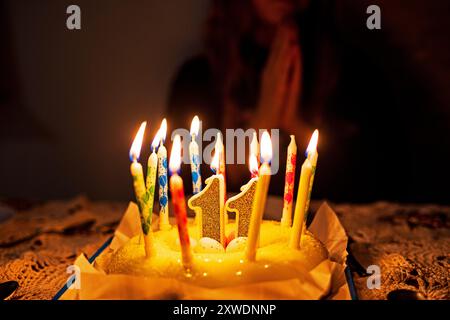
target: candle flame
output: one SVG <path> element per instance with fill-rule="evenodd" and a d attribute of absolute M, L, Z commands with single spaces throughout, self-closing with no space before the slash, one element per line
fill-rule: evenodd
<path fill-rule="evenodd" d="M 250 152 L 256 156 L 259 154 L 259 145 L 256 130 L 253 134 L 252 140 L 250 146 Z"/>
<path fill-rule="evenodd" d="M 214 153 L 214 154 L 212 158 L 210 166 L 213 171 L 213 172 L 217 173 L 219 169 L 220 159 L 220 149 L 219 151 L 216 147 Z"/>
<path fill-rule="evenodd" d="M 144 135 L 146 126 L 146 121 L 143 121 L 137 133 L 130 149 L 129 156 L 131 161 L 137 161 L 139 158 L 143 140 Z"/>
<path fill-rule="evenodd" d="M 194 116 L 191 123 L 190 132 L 191 136 L 194 135 L 196 135 L 197 137 L 199 130 L 199 120 L 198 116 Z"/>
<path fill-rule="evenodd" d="M 306 152 L 307 156 L 311 153 L 313 152 L 317 152 L 317 147 L 319 135 L 319 131 L 316 129 L 313 134 L 310 140 L 310 142 L 307 148 Z"/>
<path fill-rule="evenodd" d="M 171 173 L 175 173 L 179 171 L 181 163 L 181 139 L 179 135 L 176 135 L 174 138 L 171 151 L 169 163 L 169 168 L 171 172 Z"/>
<path fill-rule="evenodd" d="M 221 152 L 223 152 L 223 147 L 222 136 L 220 132 L 218 132 L 217 135 L 215 146 L 215 150 Z"/>
<path fill-rule="evenodd" d="M 258 164 L 257 157 L 256 155 L 252 153 L 249 158 L 249 169 L 252 175 L 253 174 L 257 174 L 258 172 Z"/>
<path fill-rule="evenodd" d="M 261 139 L 261 157 L 263 161 L 263 162 L 267 163 L 271 161 L 272 157 L 272 145 L 271 138 L 268 132 L 266 131 L 263 132 Z"/>
<path fill-rule="evenodd" d="M 153 140 L 151 145 L 152 149 L 153 153 L 154 152 L 156 148 L 157 148 L 159 144 L 161 139 L 160 136 L 160 128 L 155 135 L 154 139 Z"/>
<path fill-rule="evenodd" d="M 164 118 L 161 123 L 161 125 L 158 133 L 159 137 L 163 144 L 165 142 L 167 131 L 167 122 L 165 118 Z"/>

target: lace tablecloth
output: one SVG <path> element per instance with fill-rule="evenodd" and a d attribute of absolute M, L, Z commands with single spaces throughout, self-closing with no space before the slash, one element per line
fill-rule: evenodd
<path fill-rule="evenodd" d="M 383 202 L 367 205 L 332 204 L 348 234 L 350 239 L 350 250 L 356 261 L 354 276 L 358 294 L 360 299 L 386 299 L 389 293 L 397 289 L 406 289 L 418 292 L 425 298 L 434 299 L 450 299 L 449 289 L 450 277 L 450 208 L 439 206 L 401 205 Z M 35 203 L 20 201 L 5 201 L 0 207 L 0 281 L 17 280 L 20 286 L 11 299 L 51 299 L 66 282 L 70 274 L 66 270 L 80 253 L 90 256 L 112 235 L 126 207 L 126 203 L 100 202 L 93 202 L 82 196 L 68 201 L 53 201 L 42 203 Z M 363 271 L 370 265 L 378 265 L 381 269 L 381 289 L 371 289 L 367 288 L 367 275 Z M 312 204 L 313 211 L 320 202 Z"/>

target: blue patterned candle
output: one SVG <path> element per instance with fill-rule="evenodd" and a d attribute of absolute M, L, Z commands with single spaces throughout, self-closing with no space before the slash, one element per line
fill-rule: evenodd
<path fill-rule="evenodd" d="M 191 122 L 191 127 L 190 132 L 192 139 L 189 146 L 189 150 L 191 169 L 192 180 L 193 192 L 194 195 L 200 192 L 202 188 L 202 182 L 200 170 L 200 159 L 199 148 L 197 143 L 195 139 L 198 134 L 199 130 L 199 119 L 196 115 Z"/>
<path fill-rule="evenodd" d="M 159 219 L 159 226 L 160 230 L 166 230 L 171 228 L 169 220 L 168 195 L 168 179 L 167 170 L 168 166 L 167 155 L 167 151 L 163 143 L 166 137 L 167 128 L 167 124 L 166 119 L 163 119 L 159 132 L 159 138 L 160 143 L 157 154 L 158 158 L 158 173 L 159 195 L 160 212 Z"/>

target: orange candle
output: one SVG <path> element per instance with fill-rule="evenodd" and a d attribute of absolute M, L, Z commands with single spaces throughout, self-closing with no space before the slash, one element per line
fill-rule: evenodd
<path fill-rule="evenodd" d="M 187 217 L 186 204 L 184 195 L 183 180 L 178 174 L 181 163 L 181 143 L 180 136 L 176 135 L 173 142 L 170 158 L 169 167 L 171 173 L 170 184 L 170 189 L 172 201 L 174 208 L 177 224 L 181 249 L 183 266 L 188 270 L 192 264 L 192 253 L 191 249 L 187 223 Z"/>

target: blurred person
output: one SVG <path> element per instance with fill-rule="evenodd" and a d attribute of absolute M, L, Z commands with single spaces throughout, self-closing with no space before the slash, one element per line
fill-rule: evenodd
<path fill-rule="evenodd" d="M 365 25 L 367 3 L 363 2 L 314 0 L 214 0 L 206 25 L 204 53 L 186 62 L 176 75 L 169 99 L 169 116 L 174 127 L 188 127 L 193 116 L 197 113 L 203 121 L 204 129 L 211 128 L 225 129 L 230 128 L 280 129 L 280 171 L 272 179 L 270 193 L 279 194 L 283 193 L 286 152 L 290 134 L 295 134 L 298 147 L 298 169 L 304 158 L 304 151 L 314 127 L 320 129 L 318 169 L 313 196 L 342 201 L 373 201 L 378 199 L 412 201 L 445 201 L 447 197 L 442 184 L 430 181 L 420 164 L 424 148 L 434 148 L 437 144 L 427 137 L 448 132 L 448 115 L 442 107 L 448 102 L 448 95 L 429 112 L 429 103 L 435 100 L 417 71 L 420 67 L 410 58 L 423 48 L 405 42 L 409 34 L 404 22 L 410 18 L 396 15 L 403 8 L 384 2 L 383 8 L 389 7 L 396 20 L 383 19 L 386 31 L 368 31 Z M 247 165 L 235 165 L 227 171 L 227 189 L 236 192 L 246 181 Z M 414 1 L 408 3 L 411 12 L 420 12 L 425 4 Z M 430 34 L 424 29 L 419 29 L 413 40 L 419 42 Z M 439 58 L 448 53 L 448 45 L 437 41 L 437 45 L 444 48 L 443 53 L 432 53 Z M 448 150 L 443 156 L 429 155 L 441 164 L 448 156 Z M 422 119 L 434 121 L 432 126 L 423 126 Z M 203 165 L 204 175 L 209 177 L 208 168 Z M 429 76 L 433 77 L 438 69 L 434 68 Z M 430 23 L 431 16 L 421 18 Z M 442 7 L 432 9 L 442 13 Z"/>

